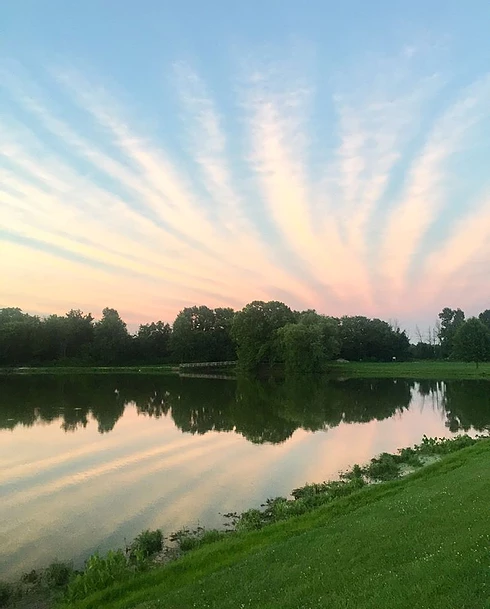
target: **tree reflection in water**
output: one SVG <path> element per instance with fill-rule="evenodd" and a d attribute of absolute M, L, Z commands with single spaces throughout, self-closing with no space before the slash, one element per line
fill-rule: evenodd
<path fill-rule="evenodd" d="M 252 379 L 223 380 L 169 376 L 98 375 L 73 376 L 13 376 L 0 378 L 0 428 L 5 429 L 60 421 L 62 430 L 70 432 L 86 427 L 91 419 L 96 421 L 100 433 L 110 433 L 128 406 L 134 406 L 139 415 L 157 418 L 170 416 L 178 429 L 185 433 L 204 434 L 210 431 L 236 432 L 255 444 L 285 442 L 299 428 L 311 431 L 333 428 L 342 423 L 355 423 L 386 419 L 409 408 L 413 397 L 418 392 L 425 404 L 445 413 L 447 427 L 454 432 L 472 428 L 482 431 L 490 427 L 490 384 L 485 381 L 416 382 L 404 379 L 368 379 L 334 380 L 319 376 L 290 377 L 285 380 L 260 381 Z"/>

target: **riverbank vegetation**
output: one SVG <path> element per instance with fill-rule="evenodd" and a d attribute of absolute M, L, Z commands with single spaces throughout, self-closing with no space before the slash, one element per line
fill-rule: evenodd
<path fill-rule="evenodd" d="M 490 489 L 487 483 L 490 439 L 464 436 L 451 440 L 423 439 L 421 444 L 392 455 L 384 453 L 364 466 L 356 465 L 336 481 L 307 485 L 292 492 L 291 498 L 273 498 L 260 509 L 249 510 L 240 515 L 231 515 L 233 531 L 181 531 L 165 541 L 159 531 L 145 531 L 127 549 L 92 556 L 80 572 L 56 566 L 58 599 L 64 607 L 122 609 L 188 608 L 193 606 L 293 608 L 306 603 L 312 607 L 389 609 L 415 606 L 434 609 L 461 608 L 484 609 L 488 607 L 490 579 L 489 537 L 487 523 Z M 31 587 L 24 594 L 40 594 L 33 583 L 37 577 L 46 581 L 46 575 L 33 572 L 23 577 L 31 580 Z M 7 593 L 19 596 L 19 589 L 14 586 Z"/>
<path fill-rule="evenodd" d="M 44 366 L 85 367 L 101 371 L 114 367 L 126 366 L 127 371 L 140 370 L 144 367 L 165 366 L 186 362 L 238 361 L 239 370 L 256 374 L 265 367 L 280 365 L 288 373 L 324 372 L 328 363 L 339 359 L 351 362 L 381 362 L 448 359 L 480 363 L 490 360 L 490 310 L 483 311 L 478 318 L 466 319 L 463 311 L 446 308 L 440 313 L 437 326 L 424 334 L 417 329 L 417 342 L 411 344 L 406 332 L 395 323 L 358 316 L 331 317 L 312 311 L 292 311 L 285 303 L 255 301 L 236 312 L 229 308 L 187 307 L 180 312 L 172 324 L 161 321 L 140 325 L 135 335 L 129 332 L 126 324 L 115 309 L 105 308 L 99 320 L 78 310 L 71 310 L 65 316 L 52 315 L 42 318 L 24 313 L 18 308 L 0 308 L 0 367 L 40 367 Z"/>

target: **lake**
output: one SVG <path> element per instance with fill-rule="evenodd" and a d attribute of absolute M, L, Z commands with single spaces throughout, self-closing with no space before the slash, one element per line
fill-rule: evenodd
<path fill-rule="evenodd" d="M 73 560 L 77 566 L 93 551 L 121 547 L 145 528 L 162 528 L 167 535 L 185 525 L 223 526 L 225 513 L 259 506 L 267 497 L 286 496 L 294 487 L 331 478 L 355 463 L 363 463 L 382 451 L 393 451 L 420 441 L 423 435 L 445 437 L 464 431 L 475 433 L 490 427 L 490 383 L 483 381 L 419 382 L 404 380 L 333 380 L 317 377 L 265 382 L 240 380 L 137 375 L 24 376 L 0 377 L 0 579 L 11 579 L 30 569 L 44 566 L 53 560 Z"/>

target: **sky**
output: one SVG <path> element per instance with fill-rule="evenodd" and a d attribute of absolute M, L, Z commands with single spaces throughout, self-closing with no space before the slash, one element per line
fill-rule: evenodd
<path fill-rule="evenodd" d="M 416 324 L 426 331 L 443 307 L 462 307 L 469 316 L 490 307 L 490 4 L 485 0 L 454 1 L 252 0 L 247 2 L 139 0 L 10 0 L 0 3 L 0 307 L 13 306 L 41 315 L 78 308 L 98 316 L 104 306 L 115 307 L 131 326 L 159 319 L 171 322 L 182 307 L 196 305 L 241 307 L 254 300 L 281 300 L 296 309 L 314 308 L 327 315 L 363 315 L 397 321 L 410 331 Z"/>

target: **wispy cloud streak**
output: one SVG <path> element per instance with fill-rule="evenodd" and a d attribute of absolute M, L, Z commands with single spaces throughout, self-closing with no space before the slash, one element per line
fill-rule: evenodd
<path fill-rule="evenodd" d="M 457 159 L 481 154 L 482 134 L 490 125 L 490 79 L 486 75 L 464 88 L 452 87 L 451 102 L 441 95 L 451 78 L 409 69 L 414 53 L 379 65 L 359 84 L 354 72 L 330 91 L 336 112 L 322 128 L 327 141 L 318 143 L 315 122 L 323 118 L 311 110 L 322 105 L 316 84 L 285 63 L 274 67 L 260 62 L 237 83 L 230 78 L 230 90 L 237 91 L 236 114 L 225 113 L 209 83 L 188 64 L 175 62 L 170 80 L 183 126 L 171 143 L 147 124 L 177 124 L 177 116 L 137 116 L 130 100 L 112 85 L 100 86 L 97 79 L 73 69 L 50 69 L 43 73 L 44 85 L 32 83 L 19 65 L 2 67 L 0 86 L 12 105 L 0 103 L 0 222 L 4 240 L 1 270 L 7 281 L 3 304 L 39 310 L 77 305 L 76 301 L 101 308 L 111 300 L 135 318 L 152 314 L 169 319 L 183 306 L 203 302 L 215 306 L 241 306 L 253 299 L 286 298 L 297 308 L 315 307 L 330 314 L 361 313 L 390 317 L 398 306 L 401 313 L 441 303 L 445 295 L 454 297 L 456 285 L 466 290 L 487 275 L 483 260 L 490 257 L 490 210 L 487 197 L 490 178 L 466 168 L 459 177 L 460 191 L 471 182 L 473 195 L 461 201 L 447 187 Z M 324 144 L 324 174 L 316 175 L 311 157 L 321 158 Z M 83 116 L 83 124 L 72 117 Z"/>
<path fill-rule="evenodd" d="M 401 200 L 391 211 L 381 251 L 385 276 L 394 294 L 398 299 L 408 289 L 407 276 L 411 263 L 424 235 L 447 205 L 450 193 L 446 190 L 445 183 L 449 177 L 448 161 L 466 145 L 469 138 L 475 135 L 472 131 L 484 117 L 488 119 L 488 110 L 490 99 L 490 79 L 486 77 L 464 91 L 459 101 L 449 107 L 434 125 L 419 156 L 415 160 L 408 174 L 405 190 Z"/>

